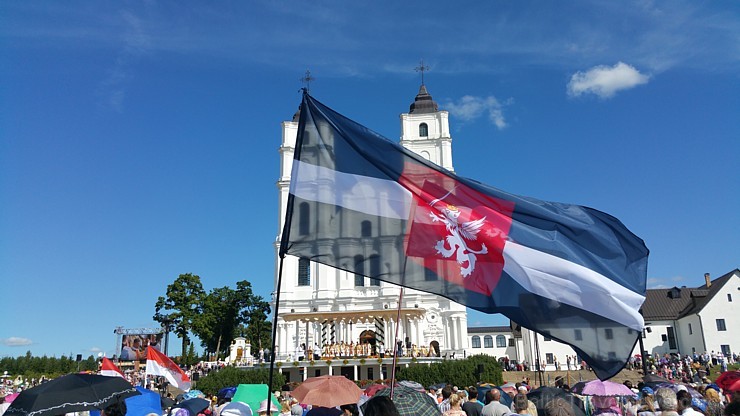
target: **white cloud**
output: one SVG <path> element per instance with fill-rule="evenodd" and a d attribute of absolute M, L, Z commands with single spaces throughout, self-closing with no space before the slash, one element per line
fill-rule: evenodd
<path fill-rule="evenodd" d="M 448 102 L 444 105 L 444 109 L 448 110 L 453 116 L 458 117 L 464 121 L 472 121 L 484 115 L 488 116 L 489 121 L 493 124 L 500 130 L 506 127 L 507 123 L 503 111 L 504 106 L 509 103 L 503 104 L 493 96 L 483 97 L 478 97 L 465 95 L 456 102 Z"/>
<path fill-rule="evenodd" d="M 572 96 L 578 96 L 589 93 L 594 94 L 602 98 L 611 98 L 618 91 L 634 88 L 634 87 L 648 82 L 649 76 L 643 74 L 633 67 L 622 62 L 619 62 L 612 67 L 604 66 L 597 66 L 592 68 L 585 72 L 577 72 L 573 74 L 567 88 L 568 94 Z"/>
<path fill-rule="evenodd" d="M 12 337 L 8 338 L 0 339 L 0 343 L 3 345 L 13 347 L 21 346 L 25 346 L 33 344 L 33 341 L 27 338 L 17 337 Z"/>

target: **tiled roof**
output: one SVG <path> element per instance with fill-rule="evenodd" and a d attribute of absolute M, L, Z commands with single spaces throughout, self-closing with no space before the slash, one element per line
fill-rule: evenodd
<path fill-rule="evenodd" d="M 735 274 L 740 272 L 740 270 L 736 269 L 712 281 L 708 288 L 705 284 L 696 288 L 678 287 L 667 289 L 648 289 L 642 311 L 645 320 L 674 320 L 701 311 L 714 296 L 730 279 Z"/>

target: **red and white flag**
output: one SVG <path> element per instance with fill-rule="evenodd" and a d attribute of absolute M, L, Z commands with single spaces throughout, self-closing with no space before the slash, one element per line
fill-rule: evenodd
<path fill-rule="evenodd" d="M 119 377 L 125 378 L 122 372 L 111 360 L 106 357 L 105 356 L 102 360 L 101 366 L 100 375 L 106 376 Z"/>
<path fill-rule="evenodd" d="M 186 373 L 175 363 L 165 355 L 148 345 L 147 350 L 146 374 L 149 375 L 164 376 L 169 383 L 182 390 L 186 391 L 190 390 L 191 384 L 190 379 Z"/>

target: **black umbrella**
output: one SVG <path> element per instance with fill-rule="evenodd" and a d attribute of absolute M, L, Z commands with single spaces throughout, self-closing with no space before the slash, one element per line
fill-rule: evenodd
<path fill-rule="evenodd" d="M 191 398 L 180 403 L 173 407 L 177 408 L 181 408 L 186 409 L 190 412 L 190 415 L 196 415 L 200 413 L 209 407 L 210 403 L 208 400 L 201 398 Z"/>
<path fill-rule="evenodd" d="M 539 415 L 546 415 L 546 407 L 548 403 L 555 401 L 555 399 L 560 398 L 564 400 L 570 407 L 574 416 L 586 416 L 584 409 L 583 402 L 572 394 L 567 392 L 562 389 L 551 387 L 541 387 L 528 393 L 526 397 L 535 404 Z"/>
<path fill-rule="evenodd" d="M 81 373 L 79 374 L 70 374 L 57 378 L 21 392 L 6 411 L 5 415 L 41 416 L 48 415 L 52 416 L 71 412 L 95 409 L 102 409 L 118 401 L 140 394 L 134 387 L 123 378 Z"/>

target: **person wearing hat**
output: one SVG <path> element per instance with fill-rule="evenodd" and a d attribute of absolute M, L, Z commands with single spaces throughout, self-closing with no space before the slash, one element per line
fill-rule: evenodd
<path fill-rule="evenodd" d="M 222 407 L 220 415 L 223 416 L 252 416 L 253 412 L 248 404 L 240 402 L 231 402 Z"/>
<path fill-rule="evenodd" d="M 656 408 L 654 400 L 654 392 L 652 388 L 646 386 L 641 389 L 641 399 L 639 408 L 637 412 L 638 416 L 650 416 L 656 414 Z"/>

